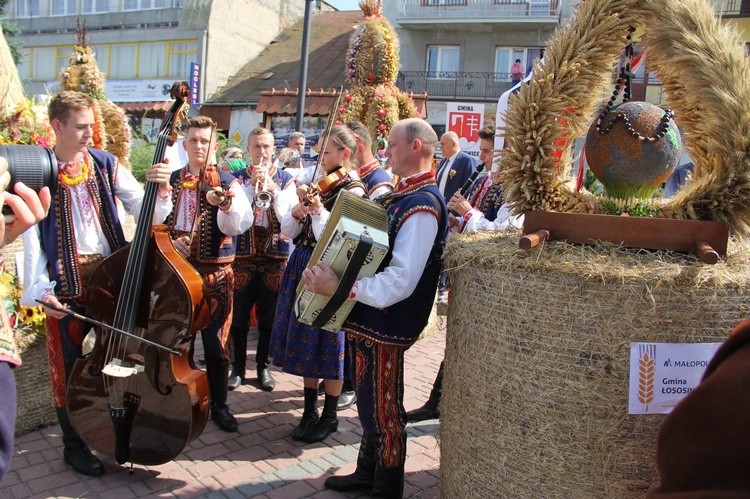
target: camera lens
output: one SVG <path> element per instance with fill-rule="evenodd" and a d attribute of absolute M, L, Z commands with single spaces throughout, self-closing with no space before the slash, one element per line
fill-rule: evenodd
<path fill-rule="evenodd" d="M 58 181 L 57 160 L 54 153 L 51 149 L 38 146 L 24 145 L 0 145 L 0 155 L 8 161 L 8 171 L 11 177 L 7 191 L 15 193 L 14 187 L 16 182 L 21 182 L 38 193 L 45 186 L 49 187 L 51 195 L 55 195 Z"/>

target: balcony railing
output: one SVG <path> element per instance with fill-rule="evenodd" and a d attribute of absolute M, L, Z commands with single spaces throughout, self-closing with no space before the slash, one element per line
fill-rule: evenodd
<path fill-rule="evenodd" d="M 399 0 L 399 20 L 410 19 L 486 19 L 497 19 L 506 18 L 510 20 L 525 18 L 558 18 L 561 0 Z"/>
<path fill-rule="evenodd" d="M 27 0 L 23 2 L 9 2 L 4 18 L 17 20 L 65 16 L 74 16 L 117 13 L 130 13 L 142 11 L 150 11 L 182 8 L 183 0 L 84 0 L 80 2 L 59 2 L 54 4 L 50 2 L 42 2 L 38 0 Z"/>
<path fill-rule="evenodd" d="M 399 71 L 396 84 L 399 89 L 406 92 L 411 91 L 418 95 L 427 91 L 428 98 L 443 100 L 460 100 L 492 102 L 497 100 L 501 95 L 512 87 L 511 73 L 471 72 L 437 72 L 415 71 Z M 661 82 L 653 76 L 647 79 L 640 77 L 634 78 L 632 82 L 632 98 L 636 100 L 646 100 L 647 87 L 651 88 L 661 86 Z M 602 97 L 608 97 L 610 90 L 603 89 Z M 615 74 L 612 75 L 614 84 Z"/>
<path fill-rule="evenodd" d="M 396 84 L 399 89 L 416 93 L 426 92 L 430 98 L 447 99 L 459 99 L 484 101 L 495 100 L 512 86 L 510 73 L 468 72 L 437 72 L 415 71 L 400 71 L 398 76 Z"/>

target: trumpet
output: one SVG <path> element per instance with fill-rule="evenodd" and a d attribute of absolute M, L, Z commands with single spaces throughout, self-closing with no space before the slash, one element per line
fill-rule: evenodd
<path fill-rule="evenodd" d="M 260 181 L 256 182 L 254 200 L 255 204 L 259 209 L 263 210 L 267 210 L 271 207 L 273 200 L 273 194 L 267 190 L 267 179 L 268 171 L 267 167 L 264 167 L 263 161 L 262 159 L 259 166 L 265 168 L 265 171 L 263 178 L 263 183 L 262 190 L 259 189 Z"/>

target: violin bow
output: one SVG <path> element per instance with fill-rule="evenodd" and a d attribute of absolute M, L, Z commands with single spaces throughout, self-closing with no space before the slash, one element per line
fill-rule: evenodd
<path fill-rule="evenodd" d="M 326 148 L 329 138 L 331 129 L 335 121 L 335 114 L 338 108 L 343 90 L 343 84 L 338 88 L 338 93 L 333 103 L 333 105 L 329 113 L 329 118 L 323 133 L 323 141 L 313 174 L 313 183 L 314 183 L 322 160 L 323 154 Z"/>
<path fill-rule="evenodd" d="M 136 335 L 114 327 L 99 321 L 65 308 L 61 308 L 35 298 L 36 302 L 46 307 L 59 312 L 64 313 L 79 320 L 82 320 L 91 324 L 105 328 L 117 333 L 147 344 L 175 355 L 180 356 L 181 352 L 159 344 L 147 339 L 140 337 Z"/>

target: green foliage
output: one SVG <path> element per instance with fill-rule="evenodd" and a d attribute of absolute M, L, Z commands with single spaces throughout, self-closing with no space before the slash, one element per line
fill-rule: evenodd
<path fill-rule="evenodd" d="M 15 24 L 8 21 L 0 19 L 0 30 L 5 38 L 11 53 L 14 64 L 18 65 L 22 60 L 22 56 L 20 49 L 22 46 L 22 42 L 17 38 L 21 33 L 20 29 Z M 0 17 L 7 15 L 7 5 L 10 0 L 0 0 Z"/>
<path fill-rule="evenodd" d="M 140 182 L 145 183 L 145 172 L 151 167 L 155 150 L 155 144 L 151 144 L 145 139 L 139 130 L 134 136 L 130 152 L 129 159 L 131 166 L 131 170 L 136 179 Z"/>
<path fill-rule="evenodd" d="M 145 183 L 145 174 L 152 164 L 156 148 L 155 143 L 149 143 L 145 137 L 142 129 L 133 131 L 133 139 L 129 157 L 129 161 L 131 165 L 131 170 L 136 179 L 141 183 Z M 217 132 L 217 140 L 219 147 L 217 155 L 218 160 L 218 153 L 226 150 L 229 146 L 227 137 L 221 132 Z"/>
<path fill-rule="evenodd" d="M 609 198 L 604 198 L 599 201 L 597 209 L 597 214 L 616 215 L 620 215 L 625 214 L 636 217 L 658 217 L 661 211 L 661 207 L 657 205 L 650 205 L 635 199 L 627 199 L 625 200 Z"/>
<path fill-rule="evenodd" d="M 594 174 L 590 169 L 586 169 L 583 180 L 583 187 L 587 189 L 590 193 L 598 194 L 602 192 L 603 188 L 601 184 L 598 180 Z"/>

